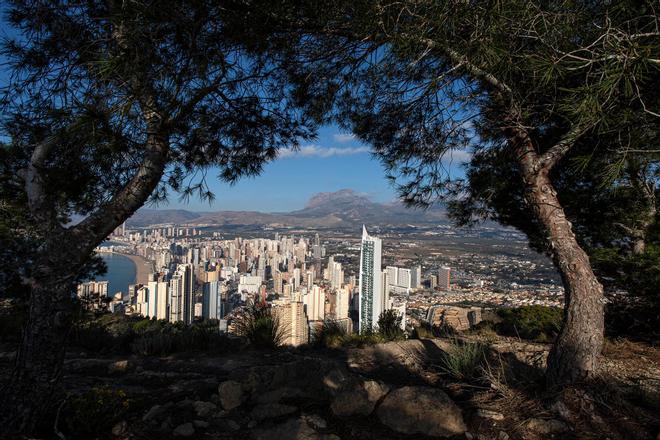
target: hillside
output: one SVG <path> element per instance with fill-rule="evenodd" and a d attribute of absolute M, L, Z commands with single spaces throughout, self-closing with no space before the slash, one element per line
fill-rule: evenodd
<path fill-rule="evenodd" d="M 167 210 L 141 209 L 126 223 L 132 227 L 143 227 L 151 225 L 167 224 L 188 225 L 192 226 L 201 225 L 281 226 L 327 228 L 353 228 L 362 224 L 396 225 L 442 223 L 447 221 L 446 214 L 442 208 L 435 207 L 425 211 L 406 208 L 401 203 L 391 203 L 387 204 L 374 202 L 367 197 L 349 189 L 345 189 L 336 192 L 320 193 L 313 196 L 303 209 L 286 213 L 268 213 L 253 211 L 237 211 L 193 212 L 185 210 Z"/>

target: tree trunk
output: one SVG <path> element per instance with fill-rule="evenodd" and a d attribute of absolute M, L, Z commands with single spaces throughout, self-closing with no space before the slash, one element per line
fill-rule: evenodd
<path fill-rule="evenodd" d="M 76 280 L 82 267 L 93 251 L 114 229 L 130 217 L 147 199 L 157 186 L 164 172 L 169 147 L 168 138 L 159 132 L 160 118 L 150 109 L 145 118 L 148 124 L 148 134 L 143 161 L 129 182 L 108 201 L 73 228 L 64 229 L 56 223 L 49 229 L 44 229 L 43 236 L 47 238 L 36 260 L 32 276 L 28 319 L 12 376 L 2 391 L 0 410 L 0 438 L 7 439 L 27 437 L 47 421 L 43 418 L 48 415 L 58 401 L 54 397 L 59 390 L 67 339 L 71 326 Z M 30 200 L 32 214 L 37 222 L 41 220 L 44 209 L 43 201 L 49 199 L 45 194 L 38 168 L 34 166 L 36 174 L 28 179 L 26 191 Z"/>
<path fill-rule="evenodd" d="M 595 372 L 602 348 L 604 335 L 604 304 L 603 289 L 593 272 L 588 256 L 578 243 L 548 175 L 549 169 L 534 170 L 523 165 L 527 190 L 527 201 L 533 208 L 537 219 L 542 227 L 546 231 L 554 262 L 560 272 L 565 290 L 564 322 L 561 331 L 548 357 L 547 380 L 550 387 L 574 382 L 588 377 Z"/>
<path fill-rule="evenodd" d="M 9 439 L 22 437 L 34 432 L 50 421 L 43 416 L 53 413 L 51 406 L 59 401 L 56 397 L 61 391 L 59 386 L 67 339 L 71 325 L 76 273 L 75 265 L 63 263 L 39 268 L 40 273 L 35 277 L 31 287 L 27 322 L 24 328 L 22 342 L 19 348 L 14 370 L 3 390 L 3 403 L 0 418 L 0 437 Z"/>

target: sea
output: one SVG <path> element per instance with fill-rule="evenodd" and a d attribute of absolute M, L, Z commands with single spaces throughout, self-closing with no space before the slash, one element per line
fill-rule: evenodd
<path fill-rule="evenodd" d="M 106 264 L 108 269 L 106 274 L 97 277 L 97 281 L 105 280 L 109 281 L 108 290 L 108 294 L 111 298 L 116 293 L 120 291 L 126 294 L 128 291 L 128 285 L 136 283 L 137 270 L 133 261 L 129 258 L 123 255 L 114 253 L 102 253 L 100 255 Z"/>

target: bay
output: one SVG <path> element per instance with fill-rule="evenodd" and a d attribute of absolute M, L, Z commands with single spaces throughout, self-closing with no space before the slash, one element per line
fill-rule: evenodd
<path fill-rule="evenodd" d="M 101 257 L 107 265 L 108 270 L 106 274 L 97 277 L 97 281 L 105 280 L 109 281 L 108 290 L 108 294 L 111 298 L 116 293 L 120 291 L 125 295 L 128 291 L 128 285 L 136 283 L 136 276 L 137 272 L 136 267 L 131 259 L 120 254 L 112 253 L 101 253 Z"/>

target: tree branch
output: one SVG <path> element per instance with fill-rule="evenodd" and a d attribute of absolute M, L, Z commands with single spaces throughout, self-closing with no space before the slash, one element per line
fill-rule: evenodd
<path fill-rule="evenodd" d="M 590 127 L 585 127 L 578 124 L 572 127 L 560 140 L 540 157 L 536 166 L 536 170 L 546 169 L 549 170 L 553 168 L 559 160 L 565 156 L 568 151 L 572 148 L 575 143 Z"/>
<path fill-rule="evenodd" d="M 106 203 L 100 207 L 83 221 L 72 228 L 74 233 L 79 239 L 78 246 L 85 248 L 89 253 L 101 241 L 107 237 L 113 230 L 124 222 L 138 209 L 142 206 L 157 186 L 164 173 L 167 161 L 167 157 L 169 150 L 169 141 L 160 131 L 159 125 L 160 117 L 154 114 L 153 110 L 145 110 L 148 123 L 147 133 L 147 141 L 145 147 L 145 155 L 140 166 L 129 182 Z"/>
<path fill-rule="evenodd" d="M 57 225 L 53 211 L 48 205 L 48 198 L 44 186 L 44 180 L 41 172 L 50 153 L 55 145 L 55 141 L 53 137 L 48 137 L 36 145 L 27 168 L 25 172 L 24 185 L 28 201 L 28 207 L 32 216 L 39 222 L 43 223 L 51 227 Z"/>

